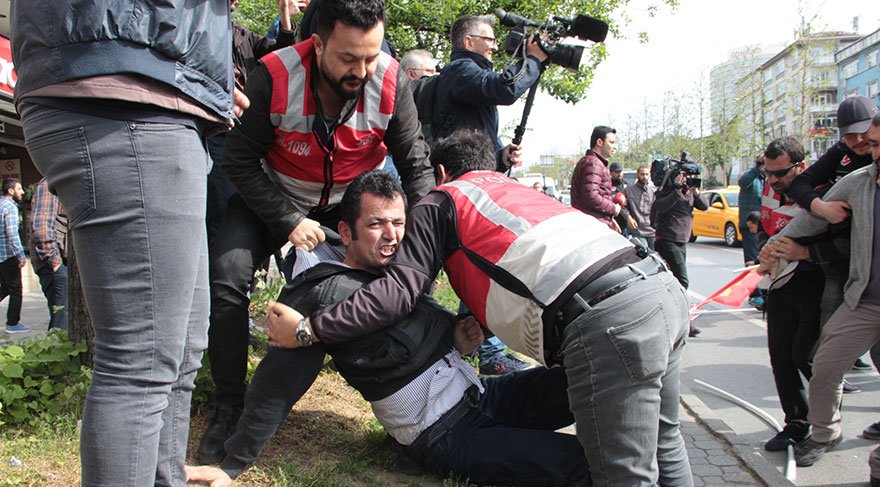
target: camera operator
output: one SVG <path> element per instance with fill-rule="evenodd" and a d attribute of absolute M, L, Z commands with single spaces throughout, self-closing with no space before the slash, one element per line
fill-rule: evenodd
<path fill-rule="evenodd" d="M 656 230 L 655 237 L 655 249 L 667 263 L 671 271 L 683 288 L 687 289 L 689 284 L 686 266 L 686 244 L 692 234 L 693 208 L 708 210 L 708 204 L 700 195 L 700 191 L 697 185 L 689 186 L 685 175 L 679 172 L 670 183 L 665 184 L 656 194 L 656 198 L 651 210 L 653 226 Z M 691 324 L 689 336 L 694 337 L 700 333 L 699 329 Z"/>
<path fill-rule="evenodd" d="M 483 131 L 494 143 L 498 171 L 521 164 L 521 147 L 512 145 L 503 146 L 498 136 L 498 105 L 511 105 L 525 93 L 537 80 L 543 69 L 543 64 L 548 57 L 533 38 L 526 46 L 527 56 L 502 72 L 493 71 L 492 56 L 499 49 L 494 33 L 494 16 L 463 15 L 454 22 L 451 29 L 451 41 L 453 50 L 450 57 L 451 61 L 441 71 L 436 93 L 433 121 L 437 138 L 446 137 L 459 128 L 471 128 Z"/>

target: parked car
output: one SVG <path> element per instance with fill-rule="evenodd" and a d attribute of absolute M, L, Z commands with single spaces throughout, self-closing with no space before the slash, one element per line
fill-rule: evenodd
<path fill-rule="evenodd" d="M 629 184 L 635 184 L 637 180 L 637 171 L 631 170 L 624 170 L 622 173 L 622 179 L 623 179 Z"/>
<path fill-rule="evenodd" d="M 693 214 L 693 228 L 690 242 L 694 242 L 698 236 L 707 237 L 723 238 L 727 246 L 736 246 L 741 244 L 742 236 L 738 227 L 739 215 L 738 201 L 739 187 L 727 187 L 727 188 L 705 191 L 700 195 L 708 201 L 709 208 L 704 211 L 695 208 Z"/>

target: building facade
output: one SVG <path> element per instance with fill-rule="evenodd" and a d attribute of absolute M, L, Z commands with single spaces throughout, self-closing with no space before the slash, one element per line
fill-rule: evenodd
<path fill-rule="evenodd" d="M 841 100 L 852 96 L 861 95 L 871 98 L 876 106 L 880 106 L 880 29 L 861 38 L 834 53 L 837 65 L 838 78 L 837 97 Z"/>

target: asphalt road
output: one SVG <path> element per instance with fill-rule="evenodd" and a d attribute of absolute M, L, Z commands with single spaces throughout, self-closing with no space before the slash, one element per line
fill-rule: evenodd
<path fill-rule="evenodd" d="M 685 353 L 685 365 L 682 372 L 682 392 L 695 394 L 741 438 L 754 447 L 754 454 L 763 456 L 782 472 L 785 464 L 785 453 L 768 453 L 763 450 L 763 443 L 775 433 L 769 425 L 744 409 L 694 383 L 695 378 L 727 391 L 761 408 L 782 423 L 784 417 L 778 402 L 766 347 L 766 326 L 760 312 L 745 305 L 746 311 L 704 315 L 694 321 L 704 332 L 698 337 L 690 340 Z M 796 484 L 800 486 L 866 486 L 869 475 L 867 460 L 869 453 L 879 442 L 862 439 L 860 435 L 863 428 L 880 419 L 880 384 L 876 370 L 868 372 L 852 372 L 847 379 L 863 388 L 863 393 L 846 395 L 843 402 L 843 443 L 811 467 L 797 470 Z M 689 294 L 693 303 L 717 290 L 736 275 L 733 270 L 742 267 L 741 249 L 724 247 L 722 240 L 700 238 L 697 242 L 688 244 L 688 270 L 691 284 Z M 725 308 L 710 304 L 705 309 L 716 310 Z"/>

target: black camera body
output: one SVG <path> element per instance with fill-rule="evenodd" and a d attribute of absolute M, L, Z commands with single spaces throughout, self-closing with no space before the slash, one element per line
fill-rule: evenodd
<path fill-rule="evenodd" d="M 526 29 L 531 26 L 537 30 L 532 33 L 539 37 L 539 46 L 547 53 L 549 62 L 576 72 L 579 68 L 585 46 L 559 43 L 565 38 L 576 37 L 583 40 L 589 40 L 595 42 L 603 42 L 607 36 L 608 26 L 604 21 L 580 14 L 572 18 L 554 16 L 553 20 L 558 23 L 541 23 L 498 9 L 494 12 L 503 25 L 511 28 L 503 46 L 504 52 L 513 57 L 523 57 L 525 53 L 525 46 L 530 34 Z M 541 39 L 542 34 L 545 39 Z"/>
<path fill-rule="evenodd" d="M 678 189 L 682 189 L 688 187 L 693 187 L 700 188 L 702 181 L 700 177 L 701 171 L 700 166 L 689 160 L 689 153 L 681 151 L 680 161 L 672 158 L 653 160 L 651 167 L 651 179 L 654 184 L 659 190 L 663 190 L 671 188 Z M 685 184 L 677 184 L 673 182 L 679 174 L 684 174 L 686 179 Z"/>

